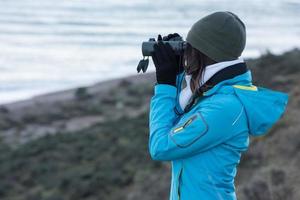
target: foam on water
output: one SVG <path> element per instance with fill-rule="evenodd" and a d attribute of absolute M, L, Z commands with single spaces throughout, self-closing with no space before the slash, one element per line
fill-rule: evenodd
<path fill-rule="evenodd" d="M 146 0 L 53 0 L 49 1 L 43 0 L 16 0 L 12 1 L 0 0 L 0 45 L 1 49 L 0 60 L 0 103 L 10 102 L 31 97 L 35 95 L 68 88 L 91 84 L 103 80 L 129 75 L 136 74 L 136 65 L 141 57 L 141 42 L 151 37 L 156 37 L 158 33 L 165 34 L 177 32 L 185 37 L 189 29 L 195 21 L 209 13 L 220 10 L 229 10 L 239 15 L 246 24 L 247 28 L 247 45 L 242 57 L 255 57 L 269 50 L 276 54 L 295 47 L 300 47 L 300 3 L 296 0 L 252 0 L 246 3 L 242 0 L 160 0 L 156 1 Z M 155 71 L 152 63 L 149 67 L 149 71 Z"/>

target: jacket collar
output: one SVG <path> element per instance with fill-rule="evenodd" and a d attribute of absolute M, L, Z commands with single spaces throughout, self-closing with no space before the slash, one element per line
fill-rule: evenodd
<path fill-rule="evenodd" d="M 199 85 L 201 86 L 212 78 L 214 77 L 226 68 L 240 64 L 244 63 L 244 62 L 243 58 L 239 58 L 235 60 L 219 62 L 214 64 L 208 65 L 204 68 L 204 72 L 203 79 L 200 79 Z"/>
<path fill-rule="evenodd" d="M 248 68 L 247 72 L 244 73 L 236 76 L 230 79 L 226 79 L 226 80 L 220 82 L 213 87 L 207 91 L 203 93 L 203 96 L 209 96 L 219 92 L 226 89 L 227 88 L 223 86 L 241 85 L 252 85 L 252 74 L 250 70 Z"/>

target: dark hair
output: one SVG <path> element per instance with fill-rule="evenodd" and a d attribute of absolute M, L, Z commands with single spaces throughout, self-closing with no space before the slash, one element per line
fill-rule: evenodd
<path fill-rule="evenodd" d="M 217 63 L 206 55 L 190 45 L 188 42 L 183 56 L 183 66 L 187 74 L 192 75 L 191 82 L 191 88 L 193 92 L 193 94 L 196 90 L 200 90 L 200 86 L 199 83 L 201 79 L 202 81 L 204 74 L 204 70 L 206 66 L 212 64 Z M 205 88 L 206 85 L 201 86 Z"/>

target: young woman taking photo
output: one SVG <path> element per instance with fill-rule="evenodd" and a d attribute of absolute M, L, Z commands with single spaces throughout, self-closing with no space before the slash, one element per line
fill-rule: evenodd
<path fill-rule="evenodd" d="M 183 56 L 177 56 L 169 44 L 161 42 L 171 40 L 182 40 L 178 34 L 170 34 L 162 38 L 159 34 L 152 56 L 156 71 L 157 82 L 154 87 L 154 94 L 150 103 L 149 126 L 150 131 L 149 140 L 149 151 L 152 159 L 162 161 L 172 161 L 172 174 L 170 200 L 232 200 L 236 199 L 234 180 L 242 152 L 247 151 L 249 144 L 249 136 L 260 136 L 266 133 L 282 115 L 287 104 L 288 96 L 284 93 L 252 85 L 252 79 L 251 72 L 247 67 L 241 56 L 246 44 L 246 29 L 244 23 L 234 14 L 230 12 L 216 12 L 205 17 L 196 22 L 189 31 L 186 39 L 187 45 Z M 182 83 L 185 79 L 186 87 L 182 89 Z"/>

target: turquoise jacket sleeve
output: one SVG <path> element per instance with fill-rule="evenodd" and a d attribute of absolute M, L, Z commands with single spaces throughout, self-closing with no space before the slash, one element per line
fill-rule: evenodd
<path fill-rule="evenodd" d="M 150 105 L 149 126 L 150 131 L 149 146 L 150 156 L 155 160 L 174 160 L 192 156 L 215 146 L 234 136 L 235 131 L 240 119 L 244 115 L 243 107 L 236 98 L 212 96 L 210 100 L 197 108 L 196 112 L 184 114 L 177 122 L 178 117 L 174 111 L 174 107 L 176 102 L 176 87 L 164 84 L 156 84 L 154 91 L 154 95 L 151 99 Z"/>

